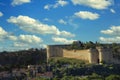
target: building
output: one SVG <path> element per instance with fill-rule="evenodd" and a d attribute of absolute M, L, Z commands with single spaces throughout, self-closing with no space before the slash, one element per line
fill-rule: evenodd
<path fill-rule="evenodd" d="M 120 60 L 113 57 L 113 54 L 111 49 L 109 48 L 96 47 L 95 49 L 91 49 L 79 50 L 68 50 L 64 48 L 69 46 L 71 45 L 48 45 L 47 48 L 47 61 L 49 58 L 56 57 L 61 57 L 72 58 L 88 61 L 88 62 L 93 64 L 104 63 L 102 62 L 106 63 L 109 63 L 120 64 Z"/>

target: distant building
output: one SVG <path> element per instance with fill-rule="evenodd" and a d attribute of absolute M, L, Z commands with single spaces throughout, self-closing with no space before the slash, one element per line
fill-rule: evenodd
<path fill-rule="evenodd" d="M 71 45 L 48 45 L 47 48 L 47 59 L 51 58 L 52 57 L 59 57 L 74 58 L 84 60 L 90 62 L 88 63 L 96 64 L 105 62 L 106 63 L 111 63 L 120 64 L 120 60 L 117 59 L 113 57 L 113 54 L 111 49 L 109 48 L 97 47 L 94 49 L 90 48 L 92 49 L 78 50 L 68 50 L 64 48 L 69 46 Z"/>

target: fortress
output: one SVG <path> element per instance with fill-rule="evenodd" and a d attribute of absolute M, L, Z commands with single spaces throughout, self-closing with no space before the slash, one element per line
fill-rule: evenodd
<path fill-rule="evenodd" d="M 87 61 L 88 63 L 95 64 L 104 63 L 102 62 L 109 63 L 120 64 L 120 60 L 117 59 L 113 57 L 113 54 L 111 49 L 110 48 L 106 48 L 98 47 L 94 49 L 90 49 L 80 50 L 70 50 L 64 49 L 69 46 L 71 45 L 48 45 L 47 48 L 47 59 L 54 57 L 60 57 L 73 58 Z"/>

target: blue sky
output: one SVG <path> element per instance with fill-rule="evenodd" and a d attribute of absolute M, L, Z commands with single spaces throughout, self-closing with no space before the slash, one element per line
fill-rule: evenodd
<path fill-rule="evenodd" d="M 50 44 L 67 44 L 71 43 L 75 40 L 80 40 L 84 42 L 88 41 L 92 41 L 94 42 L 96 41 L 104 43 L 112 43 L 114 42 L 119 43 L 120 41 L 120 0 L 0 0 L 0 51 L 8 50 L 9 51 L 19 50 L 23 49 L 34 48 L 40 48 Z"/>

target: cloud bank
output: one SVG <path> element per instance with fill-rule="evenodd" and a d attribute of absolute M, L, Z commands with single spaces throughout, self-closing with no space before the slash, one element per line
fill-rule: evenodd
<path fill-rule="evenodd" d="M 101 40 L 100 41 L 108 43 L 108 42 L 111 43 L 120 43 L 120 26 L 111 26 L 113 27 L 109 27 L 111 28 L 106 30 L 101 30 L 101 33 L 109 36 L 110 37 L 102 37 L 98 38 Z"/>
<path fill-rule="evenodd" d="M 98 19 L 100 15 L 96 13 L 94 13 L 87 11 L 80 11 L 73 14 L 75 15 L 75 16 L 79 18 L 84 19 L 94 20 Z"/>
<path fill-rule="evenodd" d="M 44 6 L 44 9 L 49 10 L 51 8 L 56 8 L 65 6 L 69 3 L 67 1 L 63 0 L 57 0 L 55 4 L 48 4 Z"/>
<path fill-rule="evenodd" d="M 74 41 L 76 41 L 71 39 L 70 40 L 65 38 L 57 37 L 52 37 L 52 40 L 55 42 L 61 43 L 70 44 Z"/>
<path fill-rule="evenodd" d="M 71 0 L 74 5 L 81 5 L 90 7 L 96 9 L 100 10 L 105 9 L 106 9 L 113 4 L 113 0 Z"/>
<path fill-rule="evenodd" d="M 11 4 L 11 5 L 16 6 L 17 5 L 21 5 L 26 3 L 30 3 L 32 1 L 30 0 L 13 0 Z"/>
<path fill-rule="evenodd" d="M 20 16 L 16 17 L 12 16 L 7 20 L 9 23 L 12 23 L 16 25 L 21 29 L 25 31 L 33 33 L 41 34 L 45 35 L 43 34 L 51 34 L 59 36 L 70 37 L 74 37 L 75 35 L 69 32 L 62 30 L 64 31 L 60 31 L 56 26 L 52 25 L 50 25 L 44 24 L 39 21 L 34 19 L 27 16 L 18 15 Z"/>

